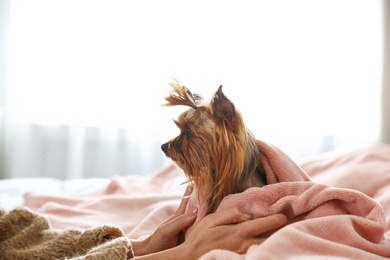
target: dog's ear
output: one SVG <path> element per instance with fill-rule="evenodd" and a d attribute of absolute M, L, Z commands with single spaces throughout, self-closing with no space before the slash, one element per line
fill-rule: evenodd
<path fill-rule="evenodd" d="M 217 122 L 229 123 L 230 124 L 234 122 L 236 114 L 234 104 L 226 97 L 222 91 L 222 84 L 215 93 L 212 100 L 211 105 L 214 117 L 216 118 Z"/>

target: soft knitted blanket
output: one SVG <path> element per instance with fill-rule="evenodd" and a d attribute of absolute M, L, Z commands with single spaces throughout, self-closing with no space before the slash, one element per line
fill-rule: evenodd
<path fill-rule="evenodd" d="M 67 259 L 71 260 L 94 259 L 115 259 L 121 260 L 133 257 L 133 252 L 129 241 L 118 227 L 110 226 L 101 226 L 85 230 L 75 229 L 70 229 L 63 231 L 57 231 L 50 228 L 47 219 L 23 207 L 19 207 L 9 212 L 0 209 L 0 259 Z"/>

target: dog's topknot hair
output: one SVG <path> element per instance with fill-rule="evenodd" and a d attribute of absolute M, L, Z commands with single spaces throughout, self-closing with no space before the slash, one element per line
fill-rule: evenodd
<path fill-rule="evenodd" d="M 182 105 L 191 107 L 195 109 L 197 109 L 199 104 L 202 100 L 201 96 L 197 94 L 192 94 L 190 90 L 184 86 L 181 82 L 174 78 L 172 78 L 173 82 L 168 83 L 172 88 L 173 89 L 165 99 L 168 101 L 164 106 L 171 106 Z"/>

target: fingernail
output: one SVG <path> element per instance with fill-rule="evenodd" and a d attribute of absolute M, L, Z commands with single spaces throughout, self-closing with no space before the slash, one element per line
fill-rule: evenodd
<path fill-rule="evenodd" d="M 190 210 L 189 216 L 193 216 L 197 214 L 198 210 L 198 208 L 194 208 L 191 212 Z"/>
<path fill-rule="evenodd" d="M 254 218 L 253 214 L 248 213 L 244 213 L 244 217 L 249 220 L 250 220 Z"/>

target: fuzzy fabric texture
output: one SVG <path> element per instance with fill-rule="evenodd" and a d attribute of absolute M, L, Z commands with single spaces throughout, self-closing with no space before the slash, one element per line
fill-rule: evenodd
<path fill-rule="evenodd" d="M 292 259 L 349 259 L 390 259 L 390 239 L 387 235 L 387 221 L 384 209 L 380 202 L 357 190 L 347 188 L 338 188 L 321 183 L 313 182 L 303 168 L 292 160 L 280 150 L 266 142 L 258 141 L 257 145 L 261 153 L 260 160 L 265 169 L 268 185 L 261 187 L 252 187 L 241 193 L 230 195 L 224 198 L 218 208 L 216 212 L 238 207 L 243 212 L 252 214 L 255 218 L 267 216 L 281 212 L 287 216 L 289 224 L 277 231 L 261 244 L 252 246 L 243 256 L 226 250 L 214 250 L 204 255 L 201 260 L 224 259 Z M 195 207 L 199 208 L 198 218 L 192 227 L 186 231 L 187 236 L 203 218 L 205 214 L 206 203 L 198 200 L 198 196 L 193 194 L 188 205 L 189 210 Z M 390 154 L 390 146 L 384 146 L 377 150 L 369 149 L 370 154 L 378 154 L 379 158 L 385 157 L 384 163 L 379 170 L 384 173 L 389 170 Z M 358 179 L 361 186 L 372 181 L 366 177 Z M 367 167 L 366 172 L 374 176 L 375 169 Z M 349 178 L 355 184 L 356 176 L 349 174 Z M 346 167 L 349 160 L 345 160 L 342 166 Z M 344 167 L 341 172 L 347 171 Z M 374 185 L 376 191 L 378 186 Z M 339 176 L 343 175 L 339 171 Z M 383 174 L 383 179 L 387 175 Z M 363 155 L 362 151 L 358 154 Z"/>
<path fill-rule="evenodd" d="M 67 259 L 71 260 L 94 259 L 110 259 L 119 260 L 133 258 L 133 253 L 130 241 L 124 236 L 122 231 L 118 227 L 110 226 L 101 226 L 84 230 L 73 229 L 61 230 L 55 230 L 51 228 L 46 218 L 31 211 L 23 207 L 19 207 L 7 212 L 0 208 L 0 259 Z"/>
<path fill-rule="evenodd" d="M 245 254 L 240 255 L 230 251 L 217 249 L 205 254 L 201 260 L 216 259 L 311 259 L 390 259 L 390 144 L 377 144 L 353 151 L 325 154 L 296 163 L 280 150 L 269 144 L 258 141 L 258 147 L 262 153 L 261 161 L 267 172 L 268 185 L 261 188 L 252 188 L 240 194 L 236 194 L 226 197 L 221 204 L 219 210 L 236 207 L 258 216 L 263 216 L 277 212 L 283 212 L 289 217 L 290 224 L 280 229 L 261 244 L 252 246 Z M 134 239 L 149 235 L 177 209 L 185 189 L 185 185 L 179 185 L 186 180 L 183 173 L 176 165 L 171 164 L 148 177 L 134 176 L 114 176 L 106 192 L 83 197 L 77 196 L 50 195 L 30 192 L 25 194 L 25 206 L 49 220 L 50 227 L 60 231 L 54 232 L 54 237 L 77 226 L 85 230 L 92 230 L 97 226 L 110 223 L 123 231 L 126 237 Z M 0 259 L 14 259 L 4 256 L 4 230 L 8 230 L 9 223 L 0 218 Z M 114 244 L 120 247 L 128 242 L 125 238 L 120 237 L 101 244 L 102 247 L 113 248 Z M 78 255 L 68 256 L 68 259 L 86 259 L 85 254 L 94 252 L 92 248 Z M 15 227 L 7 231 L 16 233 L 23 228 Z M 102 256 L 101 259 L 116 259 L 120 258 Z M 95 246 L 98 252 L 108 253 Z M 199 220 L 203 217 L 200 210 L 198 216 Z M 116 242 L 123 238 L 123 244 Z M 194 209 L 189 205 L 188 210 Z"/>

